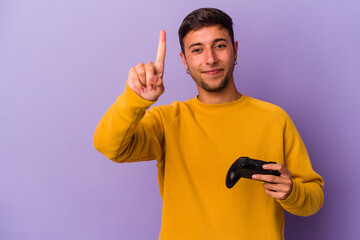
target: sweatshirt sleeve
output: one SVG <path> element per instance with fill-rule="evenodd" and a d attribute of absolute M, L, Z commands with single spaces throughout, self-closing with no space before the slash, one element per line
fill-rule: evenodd
<path fill-rule="evenodd" d="M 309 216 L 316 213 L 322 206 L 324 198 L 323 191 L 324 181 L 322 177 L 315 172 L 312 168 L 310 160 L 305 146 L 295 126 L 289 116 L 286 115 L 286 117 L 284 132 L 284 148 L 285 166 L 291 171 L 293 180 L 293 187 L 291 192 L 287 199 L 278 201 L 284 209 L 293 214 L 301 216 Z"/>
<path fill-rule="evenodd" d="M 125 91 L 117 98 L 115 102 L 107 111 L 98 124 L 95 131 L 93 139 L 95 148 L 110 159 L 116 162 L 130 162 L 152 160 L 157 159 L 161 159 L 163 151 L 163 128 L 159 111 L 146 111 L 154 102 L 143 99 L 135 93 L 126 85 Z"/>

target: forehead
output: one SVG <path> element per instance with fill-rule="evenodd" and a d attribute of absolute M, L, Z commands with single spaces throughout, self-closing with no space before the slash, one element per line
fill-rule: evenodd
<path fill-rule="evenodd" d="M 219 25 L 215 25 L 213 26 L 207 26 L 200 29 L 191 31 L 184 37 L 183 41 L 185 48 L 190 45 L 196 43 L 206 44 L 209 43 L 211 44 L 215 39 L 221 39 L 219 38 L 225 39 L 231 43 L 231 39 L 227 30 L 223 27 Z"/>

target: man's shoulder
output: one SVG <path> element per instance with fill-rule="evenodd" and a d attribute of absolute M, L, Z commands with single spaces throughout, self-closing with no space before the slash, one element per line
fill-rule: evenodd
<path fill-rule="evenodd" d="M 280 106 L 268 101 L 262 100 L 252 97 L 247 96 L 247 98 L 249 98 L 248 104 L 253 107 L 265 110 L 274 111 L 279 111 L 283 110 Z"/>
<path fill-rule="evenodd" d="M 249 99 L 247 106 L 247 107 L 251 109 L 251 111 L 254 111 L 260 114 L 267 114 L 271 115 L 275 117 L 279 120 L 283 120 L 289 117 L 287 113 L 283 108 L 276 104 L 266 101 L 262 100 L 252 97 L 248 97 Z"/>

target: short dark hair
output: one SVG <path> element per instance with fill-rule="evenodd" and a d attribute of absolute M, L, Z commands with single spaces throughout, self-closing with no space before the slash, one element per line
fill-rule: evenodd
<path fill-rule="evenodd" d="M 179 28 L 178 34 L 181 47 L 182 53 L 184 53 L 184 45 L 183 40 L 186 35 L 191 31 L 195 31 L 207 26 L 220 25 L 227 30 L 232 41 L 234 44 L 233 22 L 230 16 L 224 12 L 218 9 L 214 8 L 201 8 L 193 11 L 185 17 L 182 23 Z"/>

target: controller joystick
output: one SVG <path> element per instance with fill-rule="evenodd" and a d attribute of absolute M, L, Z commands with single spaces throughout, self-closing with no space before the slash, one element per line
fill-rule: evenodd
<path fill-rule="evenodd" d="M 252 179 L 252 175 L 255 174 L 260 174 L 271 175 L 280 176 L 280 172 L 276 170 L 269 170 L 263 169 L 263 165 L 268 164 L 276 164 L 276 162 L 269 162 L 248 158 L 250 157 L 240 157 L 232 164 L 228 171 L 226 178 L 226 185 L 228 188 L 232 188 L 238 181 L 241 177 Z"/>

